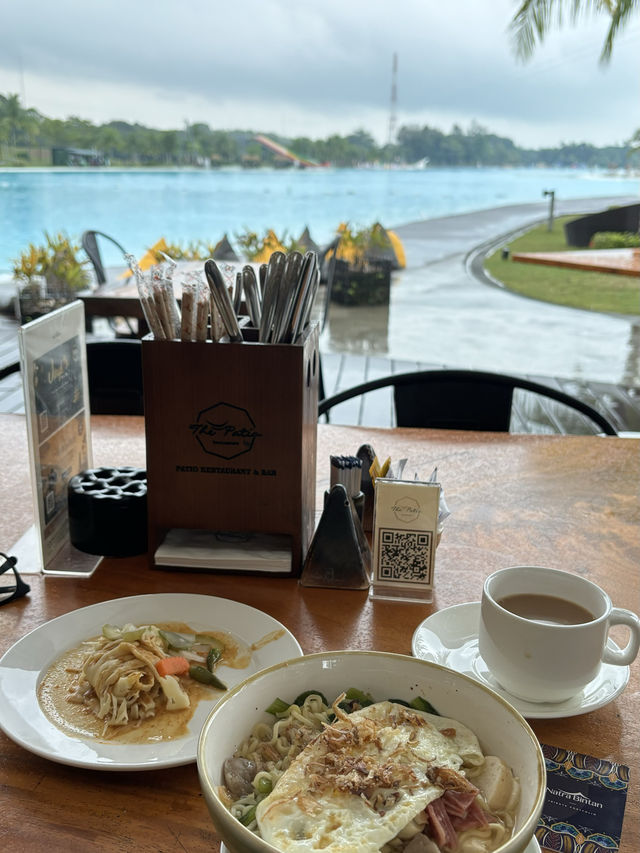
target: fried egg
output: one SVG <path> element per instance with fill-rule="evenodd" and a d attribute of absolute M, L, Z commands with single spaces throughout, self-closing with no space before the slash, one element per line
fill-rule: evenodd
<path fill-rule="evenodd" d="M 464 764 L 481 764 L 484 758 L 475 735 L 459 722 L 417 711 L 392 702 L 379 702 L 348 715 L 338 712 L 338 719 L 315 738 L 297 757 L 281 777 L 270 794 L 257 805 L 256 817 L 261 835 L 266 841 L 285 853 L 308 853 L 313 850 L 328 853 L 365 853 L 378 850 L 396 835 L 433 800 L 442 794 L 443 788 L 431 780 L 437 767 L 457 771 Z"/>

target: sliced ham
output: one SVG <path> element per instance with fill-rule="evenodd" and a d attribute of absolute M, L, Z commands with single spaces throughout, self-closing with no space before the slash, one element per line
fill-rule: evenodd
<path fill-rule="evenodd" d="M 477 789 L 475 791 L 466 793 L 450 790 L 445 791 L 443 795 L 444 804 L 447 811 L 450 816 L 465 817 L 469 808 L 476 798 L 478 792 Z"/>
<path fill-rule="evenodd" d="M 446 850 L 455 851 L 457 847 L 457 835 L 445 806 L 444 797 L 441 797 L 428 804 L 426 809 L 429 820 L 429 834 L 440 848 Z"/>
<path fill-rule="evenodd" d="M 429 819 L 428 834 L 442 850 L 455 851 L 457 847 L 457 833 L 468 829 L 484 827 L 488 825 L 487 816 L 476 799 L 478 791 L 462 792 L 448 789 L 440 798 L 429 803 L 426 810 Z"/>
<path fill-rule="evenodd" d="M 488 819 L 486 814 L 476 800 L 470 804 L 465 815 L 459 816 L 451 816 L 451 821 L 454 828 L 458 833 L 464 830 L 483 827 L 488 825 Z"/>

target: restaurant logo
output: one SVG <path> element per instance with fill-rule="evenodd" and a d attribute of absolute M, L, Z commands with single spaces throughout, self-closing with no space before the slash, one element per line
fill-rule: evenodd
<path fill-rule="evenodd" d="M 244 409 L 227 403 L 217 403 L 199 413 L 195 421 L 188 426 L 203 450 L 208 454 L 226 459 L 232 459 L 248 452 L 253 448 L 255 439 L 262 436 L 256 429 L 255 424 L 248 412 Z"/>
<path fill-rule="evenodd" d="M 603 804 L 593 800 L 579 791 L 574 792 L 552 788 L 548 788 L 548 794 L 552 794 L 580 805 L 586 806 L 586 805 L 598 808 L 602 808 Z"/>
<path fill-rule="evenodd" d="M 392 506 L 392 510 L 396 518 L 400 521 L 407 523 L 412 523 L 418 520 L 421 510 L 420 505 L 415 499 L 408 497 L 404 497 L 397 500 Z"/>

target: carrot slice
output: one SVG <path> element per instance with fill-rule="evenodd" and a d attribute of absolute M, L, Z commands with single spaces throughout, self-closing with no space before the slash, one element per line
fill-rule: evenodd
<path fill-rule="evenodd" d="M 190 662 L 185 658 L 181 656 L 174 656 L 161 659 L 156 664 L 157 673 L 162 677 L 169 675 L 183 675 L 189 672 Z"/>

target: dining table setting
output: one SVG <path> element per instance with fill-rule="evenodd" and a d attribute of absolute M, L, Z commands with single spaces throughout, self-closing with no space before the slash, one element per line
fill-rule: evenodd
<path fill-rule="evenodd" d="M 593 682 L 561 702 L 510 698 L 483 664 L 477 645 L 480 603 L 486 578 L 510 566 L 539 566 L 569 572 L 606 590 L 614 606 L 638 611 L 640 540 L 640 440 L 594 436 L 555 436 L 405 428 L 377 429 L 318 423 L 313 518 L 319 521 L 330 482 L 332 455 L 353 454 L 364 444 L 373 445 L 379 458 L 407 459 L 408 470 L 427 476 L 436 466 L 449 511 L 436 552 L 431 601 L 393 601 L 370 596 L 369 590 L 303 585 L 297 571 L 288 576 L 152 567 L 146 556 L 103 557 L 90 577 L 53 576 L 19 561 L 16 568 L 29 591 L 0 607 L 0 800 L 0 837 L 6 850 L 185 851 L 220 851 L 222 842 L 209 814 L 196 769 L 197 720 L 177 748 L 167 744 L 113 748 L 108 742 L 86 747 L 86 739 L 49 731 L 38 704 L 37 685 L 54 658 L 90 632 L 89 625 L 127 620 L 134 605 L 185 621 L 209 619 L 251 641 L 276 629 L 277 639 L 256 649 L 248 670 L 234 670 L 234 682 L 286 658 L 343 650 L 377 651 L 416 657 L 463 672 L 506 697 L 522 715 L 546 750 L 587 757 L 586 763 L 609 762 L 625 792 L 618 850 L 633 853 L 640 848 L 640 798 L 636 781 L 640 763 L 639 670 L 637 662 L 622 666 L 603 664 Z M 7 556 L 34 518 L 25 417 L 0 414 L 4 469 L 1 483 L 0 547 Z M 102 415 L 90 418 L 94 466 L 146 466 L 148 437 L 143 417 Z M 627 627 L 614 626 L 608 643 L 624 647 Z"/>

